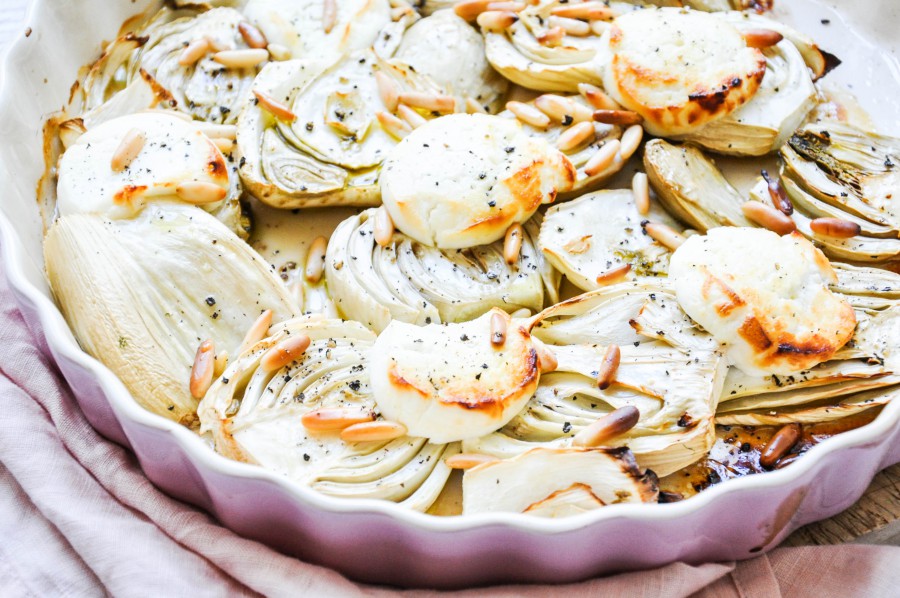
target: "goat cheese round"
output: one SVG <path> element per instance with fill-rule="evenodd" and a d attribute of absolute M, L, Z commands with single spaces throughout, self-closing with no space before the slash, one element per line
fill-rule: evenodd
<path fill-rule="evenodd" d="M 455 114 L 432 120 L 418 127 L 391 150 L 384 164 L 380 179 L 382 199 L 397 229 L 421 243 L 446 249 L 463 248 L 491 243 L 503 237 L 510 225 L 527 221 L 541 204 L 554 201 L 557 193 L 570 190 L 576 177 L 575 169 L 566 156 L 543 140 L 529 136 L 515 120 L 481 114 Z"/>
<path fill-rule="evenodd" d="M 831 291 L 827 285 L 837 282 L 837 277 L 826 257 L 799 233 L 782 236 L 761 228 L 721 227 L 690 237 L 670 258 L 669 277 L 673 280 L 678 302 L 687 314 L 723 344 L 732 364 L 750 375 L 789 374 L 808 369 L 831 358 L 853 335 L 856 323 L 855 312 L 848 302 Z"/>

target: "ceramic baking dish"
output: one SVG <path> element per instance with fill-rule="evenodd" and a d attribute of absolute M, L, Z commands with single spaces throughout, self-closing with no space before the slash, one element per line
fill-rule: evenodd
<path fill-rule="evenodd" d="M 29 22 L 30 36 L 19 39 L 7 57 L 0 101 L 0 170 L 4 192 L 0 221 L 4 268 L 22 311 L 43 349 L 53 355 L 90 423 L 106 437 L 133 450 L 150 481 L 169 494 L 203 508 L 232 530 L 305 560 L 330 566 L 356 579 L 405 586 L 459 587 L 498 582 L 564 582 L 615 571 L 648 568 L 679 560 L 694 562 L 748 558 L 772 547 L 800 525 L 835 515 L 858 499 L 878 470 L 900 461 L 900 403 L 889 404 L 873 423 L 823 442 L 790 467 L 717 485 L 684 502 L 658 505 L 615 505 L 563 520 L 546 520 L 511 514 L 440 518 L 407 511 L 392 503 L 369 500 L 337 500 L 322 496 L 259 468 L 222 458 L 191 431 L 141 409 L 111 372 L 81 351 L 50 295 L 43 271 L 41 247 L 42 224 L 34 192 L 43 167 L 41 124 L 64 105 L 80 67 L 96 58 L 101 40 L 112 40 L 123 20 L 155 3 L 149 1 L 39 0 L 33 4 Z M 882 127 L 896 135 L 900 130 L 900 70 L 890 24 L 900 22 L 900 6 L 890 0 L 833 0 L 824 5 L 811 0 L 780 0 L 779 18 L 784 16 L 844 59 L 844 66 L 832 75 L 834 86 L 856 81 L 854 90 Z M 850 11 L 866 17 L 850 19 Z"/>

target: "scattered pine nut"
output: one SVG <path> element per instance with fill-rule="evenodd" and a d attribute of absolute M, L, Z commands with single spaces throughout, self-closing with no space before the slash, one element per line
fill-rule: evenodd
<path fill-rule="evenodd" d="M 397 109 L 399 116 L 408 124 L 411 129 L 414 129 L 426 123 L 428 121 L 422 115 L 415 110 L 404 104 L 400 104 Z"/>
<path fill-rule="evenodd" d="M 758 201 L 747 201 L 740 207 L 746 219 L 779 235 L 786 235 L 796 230 L 796 225 L 791 218 L 773 207 Z"/>
<path fill-rule="evenodd" d="M 488 5 L 492 3 L 491 0 L 464 0 L 454 5 L 454 12 L 460 17 L 468 21 L 475 21 L 479 15 L 487 10 Z"/>
<path fill-rule="evenodd" d="M 551 11 L 552 15 L 574 19 L 599 20 L 609 20 L 613 18 L 613 14 L 610 8 L 602 2 L 596 1 L 588 1 L 575 4 L 565 4 L 554 7 Z"/>
<path fill-rule="evenodd" d="M 392 136 L 399 140 L 402 139 L 412 131 L 412 129 L 407 122 L 389 113 L 381 111 L 376 113 L 376 117 L 384 130 Z"/>
<path fill-rule="evenodd" d="M 269 54 L 267 50 L 263 49 L 254 49 L 225 50 L 218 52 L 213 55 L 213 60 L 228 68 L 242 69 L 255 67 L 269 59 Z"/>
<path fill-rule="evenodd" d="M 570 151 L 582 145 L 586 142 L 594 141 L 595 131 L 593 123 L 589 122 L 581 122 L 572 126 L 562 133 L 557 140 L 557 148 L 562 151 Z"/>
<path fill-rule="evenodd" d="M 147 140 L 145 133 L 137 128 L 133 128 L 126 133 L 122 140 L 113 153 L 111 160 L 111 169 L 115 172 L 120 172 L 126 169 L 141 152 Z"/>
<path fill-rule="evenodd" d="M 375 418 L 373 413 L 360 411 L 359 409 L 339 408 L 323 408 L 305 413 L 301 418 L 301 423 L 307 430 L 320 432 L 321 431 L 331 431 L 342 430 L 352 425 L 374 421 Z"/>
<path fill-rule="evenodd" d="M 546 345 L 541 341 L 534 337 L 532 337 L 532 342 L 539 361 L 539 365 L 541 373 L 548 373 L 554 371 L 558 368 L 558 361 L 554 352 Z"/>
<path fill-rule="evenodd" d="M 434 93 L 412 92 L 401 92 L 398 97 L 400 103 L 405 104 L 412 107 L 440 113 L 452 113 L 455 109 L 455 98 L 447 95 Z"/>
<path fill-rule="evenodd" d="M 271 372 L 276 371 L 296 360 L 304 353 L 311 343 L 310 337 L 305 334 L 299 333 L 287 338 L 268 350 L 262 357 L 260 361 L 260 368 L 265 372 Z"/>
<path fill-rule="evenodd" d="M 644 229 L 651 238 L 674 252 L 679 246 L 685 242 L 686 237 L 674 229 L 665 224 L 654 222 L 648 222 L 644 225 Z"/>
<path fill-rule="evenodd" d="M 632 189 L 635 203 L 638 213 L 642 215 L 648 215 L 650 207 L 650 199 L 649 182 L 646 173 L 639 172 L 634 175 L 632 182 Z"/>
<path fill-rule="evenodd" d="M 233 150 L 235 145 L 235 141 L 231 139 L 223 138 L 214 138 L 210 141 L 224 154 L 230 154 Z"/>
<path fill-rule="evenodd" d="M 546 19 L 547 24 L 551 27 L 561 27 L 568 35 L 580 37 L 586 36 L 591 34 L 591 28 L 589 23 L 580 20 L 557 16 L 551 16 Z"/>
<path fill-rule="evenodd" d="M 498 1 L 490 2 L 487 6 L 487 11 L 498 11 L 521 12 L 527 5 L 523 2 L 508 0 L 506 1 Z"/>
<path fill-rule="evenodd" d="M 801 428 L 799 424 L 795 423 L 790 423 L 779 429 L 771 438 L 761 452 L 759 460 L 761 466 L 769 469 L 773 468 L 782 457 L 789 452 L 799 439 L 801 434 Z"/>
<path fill-rule="evenodd" d="M 290 49 L 280 44 L 268 44 L 267 48 L 269 53 L 273 60 L 278 61 L 284 61 L 289 60 L 292 56 Z"/>
<path fill-rule="evenodd" d="M 322 236 L 318 236 L 313 240 L 308 251 L 307 256 L 304 275 L 306 280 L 314 285 L 320 281 L 324 271 L 324 265 L 328 241 L 326 237 Z"/>
<path fill-rule="evenodd" d="M 606 170 L 615 160 L 620 153 L 621 144 L 618 139 L 613 139 L 608 141 L 602 146 L 597 151 L 586 163 L 584 167 L 585 174 L 590 177 L 594 176 Z"/>
<path fill-rule="evenodd" d="M 191 41 L 184 49 L 179 56 L 178 60 L 178 64 L 182 66 L 192 66 L 207 54 L 211 49 L 209 39 L 202 38 Z"/>
<path fill-rule="evenodd" d="M 505 235 L 503 252 L 505 261 L 511 265 L 517 263 L 519 259 L 523 238 L 523 229 L 520 223 L 513 223 L 507 230 Z"/>
<path fill-rule="evenodd" d="M 784 214 L 790 216 L 793 212 L 794 208 L 792 203 L 778 177 L 771 177 L 766 169 L 762 169 L 761 174 L 767 184 L 769 194 L 774 206 Z"/>
<path fill-rule="evenodd" d="M 542 45 L 549 47 L 557 47 L 561 44 L 566 34 L 565 30 L 559 26 L 546 29 L 536 34 L 536 40 Z"/>
<path fill-rule="evenodd" d="M 640 418 L 640 411 L 632 405 L 625 405 L 600 418 L 576 434 L 572 441 L 573 446 L 594 447 L 598 446 L 610 439 L 619 436 L 632 429 L 638 422 Z"/>
<path fill-rule="evenodd" d="M 578 89 L 581 95 L 597 110 L 621 110 L 620 105 L 603 91 L 599 88 L 593 85 L 586 83 L 578 83 Z"/>
<path fill-rule="evenodd" d="M 621 356 L 621 352 L 618 346 L 614 344 L 610 344 L 607 348 L 598 370 L 597 383 L 599 389 L 604 390 L 610 386 L 614 381 L 620 362 Z"/>
<path fill-rule="evenodd" d="M 513 101 L 506 102 L 506 109 L 513 113 L 520 121 L 533 127 L 543 129 L 549 126 L 550 122 L 550 118 L 545 114 L 533 106 L 521 102 Z"/>
<path fill-rule="evenodd" d="M 515 12 L 507 11 L 486 11 L 478 15 L 476 21 L 480 28 L 486 32 L 500 32 L 504 31 L 520 19 Z"/>
<path fill-rule="evenodd" d="M 273 311 L 270 309 L 265 309 L 251 326 L 245 336 L 240 346 L 239 352 L 243 353 L 248 349 L 266 337 L 273 320 Z"/>
<path fill-rule="evenodd" d="M 611 269 L 597 276 L 596 279 L 597 284 L 604 286 L 610 285 L 618 282 L 624 278 L 631 270 L 631 264 L 627 264 Z"/>
<path fill-rule="evenodd" d="M 491 330 L 490 335 L 491 344 L 495 347 L 501 347 L 505 344 L 507 331 L 507 314 L 497 311 L 496 311 L 491 315 L 490 326 Z"/>
<path fill-rule="evenodd" d="M 606 124 L 624 126 L 629 126 L 639 124 L 644 120 L 638 113 L 627 110 L 612 110 L 604 109 L 594 111 L 592 115 L 594 121 Z"/>
<path fill-rule="evenodd" d="M 573 102 L 567 98 L 553 94 L 543 94 L 534 100 L 534 106 L 552 119 L 559 122 L 564 122 L 571 118 L 574 122 L 574 111 Z"/>
<path fill-rule="evenodd" d="M 393 440 L 407 435 L 407 429 L 402 423 L 383 420 L 353 424 L 343 429 L 340 435 L 342 440 L 346 442 L 363 442 L 386 441 Z"/>
<path fill-rule="evenodd" d="M 374 230 L 374 237 L 377 244 L 384 247 L 390 244 L 394 234 L 394 224 L 390 215 L 386 207 L 383 205 L 376 209 L 373 226 Z"/>
<path fill-rule="evenodd" d="M 767 29 L 753 29 L 742 32 L 742 35 L 748 47 L 760 49 L 768 48 L 777 44 L 784 38 L 782 34 L 776 31 Z"/>
<path fill-rule="evenodd" d="M 199 399 L 203 398 L 211 386 L 214 374 L 215 364 L 215 347 L 213 341 L 208 339 L 204 341 L 199 345 L 191 371 L 189 386 L 192 397 Z"/>
<path fill-rule="evenodd" d="M 196 204 L 205 204 L 220 201 L 226 197 L 227 193 L 226 189 L 213 183 L 194 181 L 190 181 L 177 184 L 175 191 L 178 198 L 189 203 Z"/>
<path fill-rule="evenodd" d="M 267 47 L 268 43 L 266 38 L 262 31 L 248 22 L 243 21 L 238 24 L 238 30 L 245 42 L 250 48 L 257 49 L 263 49 Z"/>
<path fill-rule="evenodd" d="M 258 102 L 259 107 L 278 119 L 288 122 L 292 122 L 296 119 L 296 115 L 285 105 L 277 101 L 264 93 L 254 90 L 253 92 Z"/>
<path fill-rule="evenodd" d="M 374 76 L 379 95 L 388 112 L 392 113 L 396 111 L 399 103 L 399 94 L 398 87 L 391 77 L 382 71 L 376 71 Z"/>
<path fill-rule="evenodd" d="M 620 139 L 621 145 L 620 151 L 623 161 L 631 157 L 640 145 L 643 135 L 643 129 L 641 125 L 635 124 L 627 128 Z"/>
<path fill-rule="evenodd" d="M 851 221 L 838 218 L 828 217 L 814 218 L 810 223 L 810 227 L 814 234 L 824 236 L 841 239 L 845 239 L 855 237 L 861 233 L 861 228 L 859 224 Z"/>
<path fill-rule="evenodd" d="M 450 469 L 461 470 L 466 470 L 485 463 L 497 462 L 499 459 L 495 457 L 487 455 L 474 453 L 458 453 L 445 459 L 445 463 Z"/>
<path fill-rule="evenodd" d="M 202 121 L 194 121 L 195 126 L 205 135 L 211 139 L 220 138 L 232 140 L 236 140 L 237 129 L 236 125 L 231 125 L 211 123 Z"/>

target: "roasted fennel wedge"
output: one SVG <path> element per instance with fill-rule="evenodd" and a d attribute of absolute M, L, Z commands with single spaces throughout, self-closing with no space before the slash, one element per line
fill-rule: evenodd
<path fill-rule="evenodd" d="M 534 318 L 533 336 L 545 343 L 558 362 L 555 370 L 543 373 L 537 391 L 521 413 L 495 433 L 463 442 L 463 453 L 479 453 L 507 459 L 536 447 L 557 448 L 572 446 L 578 434 L 600 418 L 626 406 L 636 407 L 641 417 L 632 428 L 608 440 L 603 446 L 628 446 L 640 466 L 665 476 L 702 458 L 714 442 L 713 418 L 726 368 L 718 353 L 718 343 L 695 326 L 679 308 L 672 291 L 664 283 L 649 282 L 623 283 L 582 295 L 549 308 Z M 602 390 L 598 384 L 598 372 L 611 345 L 616 345 L 621 356 L 612 384 Z"/>
<path fill-rule="evenodd" d="M 532 218 L 523 228 L 523 240 L 518 260 L 510 266 L 504 258 L 503 242 L 463 249 L 443 250 L 421 244 L 396 231 L 388 245 L 380 246 L 374 239 L 374 208 L 341 222 L 331 237 L 326 256 L 326 278 L 329 291 L 338 309 L 347 317 L 359 321 L 375 331 L 382 331 L 392 319 L 419 324 L 463 321 L 475 318 L 495 307 L 511 312 L 524 308 L 536 313 L 543 307 L 545 298 L 550 302 L 557 302 L 560 276 L 544 259 L 537 245 L 538 218 Z"/>
<path fill-rule="evenodd" d="M 63 314 L 84 350 L 102 363 L 121 379 L 138 403 L 150 411 L 190 427 L 196 426 L 196 399 L 191 396 L 189 381 L 198 345 L 207 338 L 214 341 L 218 355 L 235 355 L 248 328 L 264 310 L 271 309 L 279 320 L 299 312 L 283 285 L 261 257 L 215 218 L 197 207 L 170 203 L 152 203 L 132 219 L 111 221 L 97 214 L 74 214 L 60 218 L 52 225 L 44 241 L 44 256 L 50 285 Z"/>
<path fill-rule="evenodd" d="M 394 501 L 410 508 L 425 511 L 442 491 L 450 472 L 443 459 L 456 453 L 457 444 L 430 444 L 427 439 L 406 436 L 402 430 L 391 437 L 372 440 L 348 438 L 348 430 L 379 422 L 369 383 L 368 356 L 376 336 L 359 323 L 307 315 L 275 325 L 268 336 L 242 353 L 214 382 L 198 408 L 202 433 L 210 433 L 217 451 L 232 459 L 257 464 L 329 496 L 352 498 L 377 498 Z M 305 337 L 306 350 L 293 358 L 271 366 L 266 355 L 301 337 Z"/>

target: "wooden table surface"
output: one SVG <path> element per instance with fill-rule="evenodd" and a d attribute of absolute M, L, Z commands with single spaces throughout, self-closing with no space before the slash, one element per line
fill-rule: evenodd
<path fill-rule="evenodd" d="M 900 545 L 900 463 L 883 471 L 877 475 L 862 498 L 847 510 L 830 519 L 808 525 L 798 530 L 788 537 L 783 545 L 834 544 L 848 542 Z M 0 0 L 0 56 L 4 55 L 9 43 L 25 32 L 24 22 L 26 10 L 30 0 Z"/>

